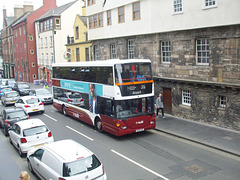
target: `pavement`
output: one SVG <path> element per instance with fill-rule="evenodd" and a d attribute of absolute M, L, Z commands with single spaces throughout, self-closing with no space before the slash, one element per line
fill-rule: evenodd
<path fill-rule="evenodd" d="M 229 129 L 218 127 L 211 125 L 201 123 L 190 120 L 185 119 L 177 118 L 173 116 L 165 114 L 165 118 L 159 117 L 157 118 L 157 122 L 156 129 L 162 132 L 163 132 L 183 138 L 215 149 L 220 150 L 233 155 L 240 157 L 240 131 L 229 130 Z"/>
<path fill-rule="evenodd" d="M 160 131 L 180 137 L 190 141 L 198 143 L 212 148 L 220 150 L 233 155 L 238 156 L 240 157 L 240 131 L 236 131 L 228 129 L 202 123 L 190 120 L 175 117 L 168 114 L 164 114 L 166 115 L 164 119 L 160 117 L 157 118 L 156 130 Z M 29 83 L 32 89 L 43 87 L 43 85 L 37 85 L 33 83 Z M 49 87 L 50 92 L 51 91 L 51 87 Z"/>

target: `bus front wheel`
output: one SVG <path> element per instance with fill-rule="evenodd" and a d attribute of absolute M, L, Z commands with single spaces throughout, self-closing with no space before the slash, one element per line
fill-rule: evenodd
<path fill-rule="evenodd" d="M 96 129 L 100 132 L 102 132 L 102 123 L 100 119 L 98 117 L 95 121 L 95 125 Z"/>
<path fill-rule="evenodd" d="M 67 116 L 66 108 L 67 107 L 63 105 L 62 109 L 62 113 L 66 116 Z"/>

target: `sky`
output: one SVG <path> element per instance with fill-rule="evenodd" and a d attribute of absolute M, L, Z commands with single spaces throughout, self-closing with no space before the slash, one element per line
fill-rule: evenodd
<path fill-rule="evenodd" d="M 3 26 L 3 12 L 4 6 L 7 11 L 7 16 L 14 16 L 14 6 L 21 7 L 25 4 L 23 3 L 32 4 L 34 6 L 34 10 L 38 9 L 40 7 L 43 5 L 43 0 L 0 0 L 0 30 L 2 30 Z M 75 0 L 56 0 L 57 4 L 57 6 L 60 6 L 68 3 L 73 1 Z"/>

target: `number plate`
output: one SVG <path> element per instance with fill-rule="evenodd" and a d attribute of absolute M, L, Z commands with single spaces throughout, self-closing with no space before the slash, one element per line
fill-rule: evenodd
<path fill-rule="evenodd" d="M 140 129 L 136 130 L 136 132 L 140 132 L 145 130 L 143 129 Z"/>
<path fill-rule="evenodd" d="M 45 145 L 45 143 L 37 145 L 35 145 L 34 148 L 35 148 Z"/>
<path fill-rule="evenodd" d="M 38 111 L 40 109 L 35 109 L 32 111 Z"/>

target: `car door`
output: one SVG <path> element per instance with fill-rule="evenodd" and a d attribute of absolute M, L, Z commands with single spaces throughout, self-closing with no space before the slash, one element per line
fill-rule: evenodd
<path fill-rule="evenodd" d="M 20 97 L 20 100 L 19 98 L 17 102 L 16 100 L 15 107 L 20 107 L 24 109 L 24 102 Z"/>
<path fill-rule="evenodd" d="M 45 151 L 45 150 L 41 148 L 37 150 L 31 155 L 30 154 L 29 160 L 31 163 L 32 168 L 35 173 L 42 179 L 43 179 L 42 175 L 44 170 L 43 171 L 42 162 L 42 157 Z"/>
<path fill-rule="evenodd" d="M 9 138 L 11 138 L 11 141 L 16 148 L 17 146 L 18 140 L 20 139 L 19 135 L 20 137 L 20 129 L 19 125 L 15 124 L 14 124 L 10 130 L 9 133 Z"/>

